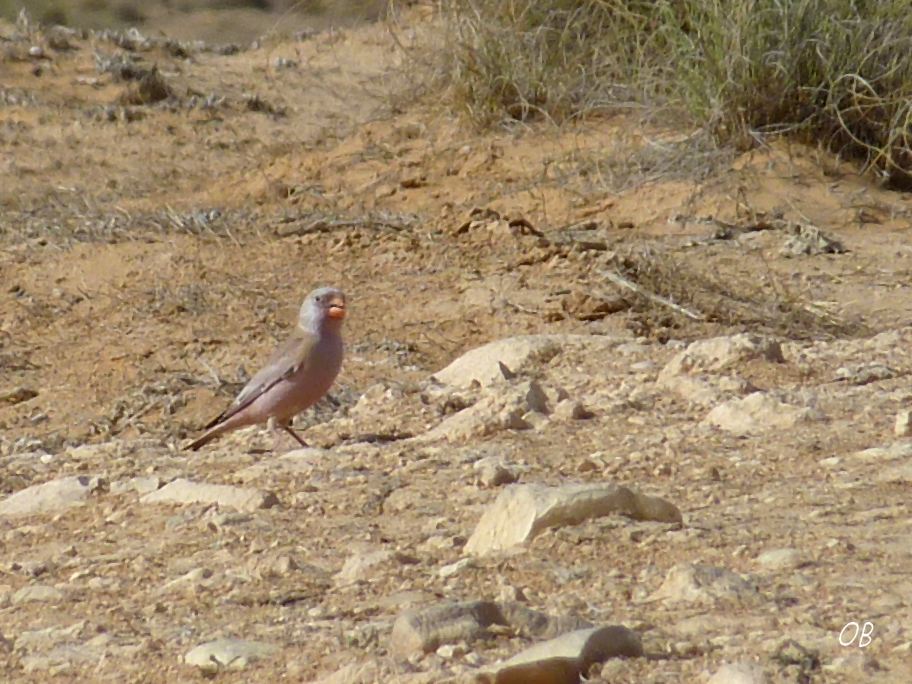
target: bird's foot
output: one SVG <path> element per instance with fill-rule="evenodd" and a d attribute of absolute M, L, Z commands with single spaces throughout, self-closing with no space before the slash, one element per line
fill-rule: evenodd
<path fill-rule="evenodd" d="M 304 448 L 308 448 L 309 446 L 300 436 L 300 435 L 291 428 L 290 425 L 285 425 L 281 427 L 290 435 Z"/>

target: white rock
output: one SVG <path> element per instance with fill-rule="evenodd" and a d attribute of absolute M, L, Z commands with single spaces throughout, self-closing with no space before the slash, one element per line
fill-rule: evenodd
<path fill-rule="evenodd" d="M 73 446 L 68 448 L 65 453 L 67 459 L 72 461 L 85 462 L 89 462 L 107 459 L 118 456 L 123 447 L 119 448 L 117 444 L 113 442 L 104 442 L 102 443 L 82 444 Z"/>
<path fill-rule="evenodd" d="M 532 426 L 523 418 L 531 412 L 544 414 L 549 411 L 546 393 L 536 381 L 520 381 L 508 386 L 500 386 L 490 389 L 481 399 L 471 406 L 450 416 L 422 436 L 422 440 L 431 441 L 442 439 L 449 441 L 460 441 L 489 434 L 506 429 L 527 430 Z"/>
<path fill-rule="evenodd" d="M 23 587 L 14 593 L 11 598 L 12 605 L 18 605 L 26 603 L 56 603 L 64 600 L 64 593 L 55 587 L 47 585 L 36 584 Z"/>
<path fill-rule="evenodd" d="M 580 402 L 570 399 L 564 399 L 556 403 L 553 413 L 555 418 L 561 420 L 582 420 L 592 417 L 592 413 Z"/>
<path fill-rule="evenodd" d="M 328 450 L 311 447 L 307 447 L 293 450 L 276 457 L 262 460 L 234 473 L 233 479 L 238 482 L 246 484 L 265 477 L 275 476 L 282 474 L 293 476 L 299 474 L 309 474 L 313 469 L 330 460 L 332 453 Z"/>
<path fill-rule="evenodd" d="M 292 466 L 297 466 L 303 468 L 310 468 L 326 463 L 326 460 L 332 455 L 330 450 L 313 447 L 303 447 L 305 448 L 294 449 L 279 456 L 277 460 Z"/>
<path fill-rule="evenodd" d="M 465 646 L 458 644 L 444 644 L 437 649 L 436 654 L 445 660 L 451 660 L 460 657 L 465 654 Z"/>
<path fill-rule="evenodd" d="M 807 565 L 808 561 L 807 556 L 802 552 L 797 549 L 789 548 L 783 548 L 781 549 L 771 549 L 760 554 L 757 558 L 757 564 L 767 568 L 778 570 L 790 570 L 794 568 L 799 568 L 803 565 Z"/>
<path fill-rule="evenodd" d="M 164 593 L 172 590 L 194 585 L 205 586 L 213 582 L 206 582 L 213 577 L 214 573 L 211 569 L 201 567 L 189 571 L 180 576 L 165 583 L 160 589 L 160 593 Z"/>
<path fill-rule="evenodd" d="M 529 541 L 546 528 L 577 524 L 587 519 L 617 513 L 639 520 L 652 520 L 664 522 L 682 522 L 681 512 L 670 503 L 660 498 L 641 495 L 627 488 L 614 485 L 566 485 L 558 487 L 549 487 L 538 485 L 512 485 L 503 490 L 493 504 L 486 510 L 466 545 L 466 552 L 478 555 L 506 549 Z"/>
<path fill-rule="evenodd" d="M 161 479 L 156 476 L 138 476 L 130 478 L 116 481 L 111 484 L 110 491 L 113 494 L 120 494 L 134 492 L 141 494 L 146 494 L 156 491 L 161 485 Z"/>
<path fill-rule="evenodd" d="M 149 438 L 139 438 L 141 439 L 125 440 L 119 439 L 107 442 L 79 445 L 68 448 L 65 452 L 65 456 L 68 461 L 76 461 L 87 464 L 95 462 L 106 463 L 114 459 L 129 455 L 141 453 L 145 456 L 154 453 L 167 453 L 167 448 L 163 446 L 160 440 Z"/>
<path fill-rule="evenodd" d="M 21 660 L 20 665 L 25 672 L 30 673 L 48 671 L 44 678 L 49 678 L 67 671 L 72 667 L 77 666 L 85 667 L 93 664 L 97 665 L 107 654 L 107 646 L 111 639 L 110 635 L 102 634 L 81 644 L 75 643 L 62 643 L 54 646 L 45 651 L 25 656 Z"/>
<path fill-rule="evenodd" d="M 508 375 L 519 373 L 534 365 L 542 365 L 558 354 L 561 348 L 558 336 L 540 335 L 528 335 L 497 340 L 465 353 L 433 376 L 441 383 L 463 388 L 470 387 L 475 381 L 483 387 L 506 380 L 504 368 Z"/>
<path fill-rule="evenodd" d="M 873 447 L 852 453 L 852 458 L 864 461 L 878 462 L 905 459 L 912 457 L 912 441 L 907 440 L 903 441 L 899 441 L 883 447 Z"/>
<path fill-rule="evenodd" d="M 0 503 L 0 516 L 13 516 L 56 511 L 84 501 L 93 493 L 104 487 L 105 482 L 102 478 L 85 475 L 60 478 L 28 487 L 9 496 Z"/>
<path fill-rule="evenodd" d="M 222 668 L 242 669 L 252 662 L 270 656 L 276 649 L 273 645 L 260 642 L 235 639 L 220 639 L 196 646 L 184 656 L 184 662 L 189 665 L 193 665 L 209 672 L 215 672 Z"/>
<path fill-rule="evenodd" d="M 752 663 L 746 663 L 742 662 L 725 664 L 711 676 L 706 684 L 764 684 L 768 681 L 762 669 L 759 665 Z"/>
<path fill-rule="evenodd" d="M 806 555 L 798 549 L 792 548 L 780 548 L 766 551 L 762 553 L 756 558 L 756 562 L 760 565 L 770 569 L 792 569 L 800 567 L 808 563 Z"/>
<path fill-rule="evenodd" d="M 347 558 L 342 568 L 335 576 L 336 582 L 341 584 L 355 582 L 363 580 L 368 580 L 377 575 L 377 567 L 390 561 L 394 556 L 393 551 L 386 549 L 378 549 L 351 555 Z"/>
<path fill-rule="evenodd" d="M 512 683 L 531 682 L 538 684 L 577 684 L 581 674 L 585 674 L 592 665 L 614 657 L 642 657 L 643 650 L 639 634 L 622 626 L 605 626 L 572 631 L 550 640 L 535 644 L 502 663 L 493 667 L 490 673 L 496 682 Z"/>
<path fill-rule="evenodd" d="M 549 417 L 545 414 L 537 411 L 528 411 L 522 414 L 521 419 L 525 425 L 532 429 L 539 430 L 545 429 L 550 423 Z"/>
<path fill-rule="evenodd" d="M 467 568 L 473 567 L 475 563 L 474 559 L 470 558 L 463 558 L 455 562 L 441 567 L 438 572 L 439 576 L 444 579 L 455 575 Z"/>
<path fill-rule="evenodd" d="M 908 410 L 903 410 L 898 413 L 895 420 L 894 431 L 896 436 L 901 437 L 907 437 L 912 435 L 912 411 Z"/>
<path fill-rule="evenodd" d="M 513 379 L 517 375 L 543 366 L 564 350 L 581 350 L 598 360 L 602 356 L 612 355 L 619 345 L 629 342 L 629 338 L 618 338 L 600 335 L 553 334 L 549 335 L 526 335 L 497 340 L 465 353 L 446 367 L 433 375 L 441 383 L 463 388 L 471 387 L 475 382 L 484 387 Z"/>
<path fill-rule="evenodd" d="M 487 457 L 481 459 L 473 464 L 473 468 L 476 473 L 476 482 L 482 486 L 487 487 L 495 487 L 515 482 L 518 476 L 514 469 L 509 467 L 496 457 Z"/>
<path fill-rule="evenodd" d="M 791 428 L 800 423 L 809 421 L 817 417 L 810 409 L 786 404 L 763 392 L 755 392 L 746 397 L 725 402 L 712 409 L 702 423 L 739 435 L 759 434 L 771 430 L 783 430 Z"/>
<path fill-rule="evenodd" d="M 904 483 L 902 484 L 912 483 L 912 462 L 904 462 L 884 469 L 877 473 L 874 479 L 879 482 Z"/>
<path fill-rule="evenodd" d="M 15 638 L 14 648 L 21 652 L 47 651 L 57 644 L 63 642 L 71 642 L 77 639 L 87 624 L 84 619 L 65 626 L 55 626 L 34 630 L 21 630 Z"/>
<path fill-rule="evenodd" d="M 661 600 L 671 603 L 712 603 L 718 600 L 727 600 L 742 601 L 755 599 L 758 595 L 756 587 L 741 576 L 727 569 L 701 564 L 680 563 L 674 566 L 669 570 L 661 587 L 649 597 L 649 600 Z"/>
<path fill-rule="evenodd" d="M 742 378 L 724 375 L 700 375 L 673 374 L 659 377 L 657 387 L 673 392 L 686 401 L 701 406 L 710 406 L 726 399 L 746 395 L 757 390 L 754 386 Z"/>
<path fill-rule="evenodd" d="M 355 405 L 351 407 L 349 414 L 353 417 L 371 417 L 375 416 L 378 410 L 385 411 L 390 406 L 401 400 L 404 394 L 400 387 L 392 387 L 382 383 L 378 383 L 371 386 L 361 395 Z"/>
<path fill-rule="evenodd" d="M 230 507 L 242 511 L 251 511 L 264 508 L 269 508 L 279 502 L 274 494 L 256 489 L 196 482 L 181 478 L 173 481 L 154 492 L 145 495 L 139 500 L 145 503 L 201 504 L 215 504 L 221 507 Z"/>
<path fill-rule="evenodd" d="M 718 337 L 694 342 L 670 360 L 660 373 L 660 379 L 672 375 L 715 372 L 755 359 L 761 359 L 771 362 L 780 363 L 784 362 L 781 345 L 773 339 L 753 334 L 744 333 L 731 336 Z"/>

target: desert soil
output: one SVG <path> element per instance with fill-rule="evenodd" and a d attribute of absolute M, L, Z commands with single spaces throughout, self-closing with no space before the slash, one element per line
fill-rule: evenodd
<path fill-rule="evenodd" d="M 245 639 L 274 647 L 244 669 L 220 668 L 218 681 L 311 681 L 349 667 L 336 681 L 460 681 L 537 641 L 509 625 L 463 635 L 438 650 L 402 654 L 390 640 L 399 613 L 474 600 L 517 601 L 545 614 L 627 626 L 641 636 L 645 655 L 591 665 L 590 682 L 704 681 L 726 663 L 754 663 L 771 682 L 912 682 L 912 608 L 909 446 L 897 416 L 912 407 L 910 195 L 888 191 L 825 151 L 778 142 L 740 154 L 711 151 L 679 133 L 616 114 L 558 129 L 543 123 L 480 133 L 414 89 L 407 45 L 432 19 L 417 11 L 396 25 L 373 24 L 297 38 L 277 35 L 239 52 L 119 33 L 100 35 L 0 24 L 0 487 L 3 497 L 60 478 L 83 475 L 84 499 L 46 502 L 45 511 L 0 514 L 0 677 L 5 681 L 195 681 L 203 675 L 183 658 L 197 645 L 221 638 Z M 226 404 L 291 326 L 303 295 L 319 284 L 339 285 L 350 297 L 346 364 L 331 397 L 296 422 L 315 450 L 300 453 L 262 428 L 245 429 L 193 454 L 179 448 Z M 522 485 L 619 484 L 675 504 L 684 523 L 649 522 L 612 514 L 554 527 L 509 550 L 471 555 L 465 547 L 481 517 L 508 485 L 479 476 L 478 461 L 494 458 Z M 487 386 L 447 387 L 430 376 L 475 346 L 521 335 L 550 335 L 557 349 Z M 149 502 L 142 497 L 177 478 L 272 493 L 265 507 Z M 442 424 L 533 380 L 549 403 L 518 417 Z M 672 363 L 692 344 L 717 337 L 731 358 L 710 357 L 684 370 Z M 813 241 L 802 255 L 782 251 L 802 225 L 841 243 L 841 251 Z M 687 567 L 729 572 L 719 586 L 673 582 Z M 844 625 L 871 622 L 870 644 L 840 644 Z M 617 284 L 611 273 L 686 308 L 691 315 Z"/>

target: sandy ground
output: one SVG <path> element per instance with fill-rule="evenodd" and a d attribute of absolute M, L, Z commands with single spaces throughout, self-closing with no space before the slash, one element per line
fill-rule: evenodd
<path fill-rule="evenodd" d="M 859 457 L 856 452 L 893 443 L 895 414 L 910 407 L 910 197 L 878 187 L 826 153 L 780 143 L 739 156 L 707 152 L 673 134 L 619 116 L 557 130 L 541 125 L 478 134 L 445 110 L 401 95 L 403 53 L 386 25 L 367 25 L 226 54 L 162 40 L 19 31 L 0 24 L 0 489 L 4 495 L 65 475 L 99 476 L 104 481 L 83 504 L 43 514 L 0 517 L 0 665 L 5 681 L 189 681 L 201 676 L 180 660 L 194 645 L 224 636 L 275 644 L 275 654 L 219 681 L 307 681 L 353 663 L 372 662 L 379 681 L 439 681 L 463 676 L 529 645 L 521 634 L 495 632 L 450 651 L 397 660 L 388 647 L 391 624 L 402 608 L 511 595 L 540 611 L 631 627 L 641 633 L 649 657 L 612 661 L 591 671 L 594 682 L 700 681 L 726 661 L 756 661 L 772 681 L 911 682 L 909 474 L 902 450 Z M 289 466 L 278 455 L 292 448 L 261 430 L 245 430 L 193 455 L 178 448 L 225 405 L 287 330 L 305 293 L 320 283 L 341 286 L 350 296 L 347 361 L 331 398 L 298 420 L 309 441 L 327 451 Z M 534 428 L 435 439 L 426 433 L 457 409 L 428 396 L 428 377 L 467 350 L 494 339 L 545 332 L 616 339 L 616 347 L 566 352 L 529 372 L 550 388 L 560 387 L 594 415 L 584 420 L 547 420 Z M 480 558 L 467 570 L 444 578 L 438 570 L 462 558 L 465 541 L 498 490 L 477 484 L 472 463 L 492 454 L 517 467 L 523 483 L 618 482 L 671 501 L 684 513 L 683 527 L 605 517 L 545 533 L 518 552 Z M 809 413 L 794 425 L 768 420 L 747 435 L 706 426 L 708 405 L 660 383 L 662 368 L 690 342 L 745 331 L 779 341 L 784 361 L 739 360 L 726 372 Z M 279 505 L 242 514 L 210 506 L 145 504 L 129 483 L 139 477 L 251 486 L 276 493 Z M 654 598 L 669 570 L 679 563 L 705 563 L 747 576 L 757 592 L 697 602 Z M 846 250 L 789 257 L 781 249 L 801 225 L 817 227 Z M 380 549 L 396 552 L 354 582 L 338 580 L 347 557 Z M 606 271 L 673 298 L 697 320 L 615 284 Z M 875 625 L 868 648 L 840 646 L 839 631 L 852 620 Z M 150 103 L 136 76 L 153 70 L 167 97 Z M 795 548 L 800 562 L 761 562 L 764 551 Z M 16 592 L 34 585 L 58 590 L 31 600 Z M 789 657 L 790 638 L 816 657 Z"/>

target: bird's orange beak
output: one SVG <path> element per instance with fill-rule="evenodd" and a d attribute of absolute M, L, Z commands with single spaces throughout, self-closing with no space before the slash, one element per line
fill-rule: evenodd
<path fill-rule="evenodd" d="M 327 315 L 331 318 L 340 320 L 345 318 L 346 314 L 345 303 L 343 300 L 337 299 L 330 303 Z"/>

